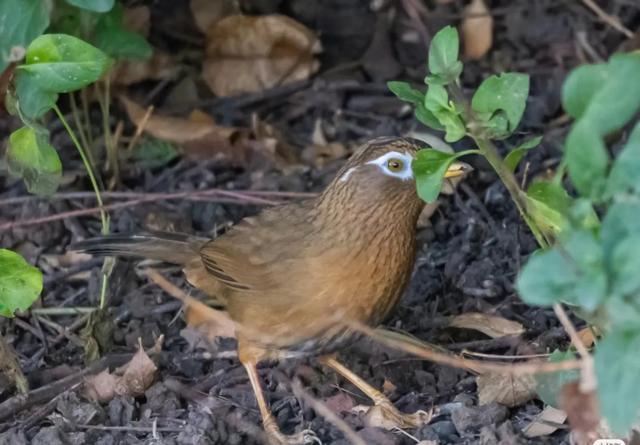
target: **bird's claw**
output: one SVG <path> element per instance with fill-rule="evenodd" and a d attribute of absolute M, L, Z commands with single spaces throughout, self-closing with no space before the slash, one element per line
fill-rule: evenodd
<path fill-rule="evenodd" d="M 286 435 L 282 433 L 275 423 L 265 423 L 265 428 L 269 441 L 269 445 L 308 445 L 313 444 L 322 445 L 321 441 L 313 430 L 307 429 L 291 435 Z"/>
<path fill-rule="evenodd" d="M 417 428 L 427 424 L 431 421 L 433 414 L 432 410 L 428 412 L 423 410 L 419 410 L 411 414 L 400 412 L 390 401 L 385 399 L 377 402 L 367 413 L 366 417 L 367 421 L 370 426 L 381 427 L 390 430 L 397 428 Z"/>

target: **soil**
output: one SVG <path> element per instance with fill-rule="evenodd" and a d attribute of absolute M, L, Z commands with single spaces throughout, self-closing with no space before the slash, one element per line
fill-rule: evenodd
<path fill-rule="evenodd" d="M 233 341 L 204 346 L 185 334 L 180 303 L 141 276 L 134 262 L 118 261 L 110 279 L 107 317 L 97 324 L 102 359 L 87 364 L 85 350 L 90 335 L 83 331 L 87 317 L 82 312 L 60 315 L 31 312 L 0 322 L 3 335 L 15 349 L 32 391 L 27 399 L 18 397 L 4 379 L 0 381 L 0 444 L 262 444 L 260 416 L 245 371 L 234 356 Z M 198 71 L 203 37 L 196 32 L 186 1 L 125 2 L 151 6 L 151 41 L 155 47 L 190 54 L 184 58 L 191 69 L 168 81 L 145 81 L 128 87 L 126 94 L 176 113 L 197 107 L 213 115 L 218 123 L 246 127 L 255 115 L 279 131 L 298 157 L 305 151 L 310 162 L 282 167 L 256 160 L 230 166 L 228 162 L 182 156 L 162 166 L 151 167 L 132 162 L 122 165 L 118 191 L 165 193 L 210 188 L 304 192 L 320 191 L 346 158 L 320 160 L 315 152 L 308 153 L 316 122 L 321 121 L 327 142 L 339 142 L 349 151 L 369 137 L 426 132 L 409 111 L 386 91 L 385 80 L 403 79 L 419 83 L 424 76 L 426 48 L 420 33 L 430 36 L 445 24 L 459 24 L 465 1 L 432 1 L 417 25 L 410 17 L 419 1 L 382 1 L 382 11 L 373 11 L 368 0 L 326 0 L 310 3 L 302 0 L 250 0 L 242 2 L 244 10 L 254 14 L 281 13 L 290 15 L 319 33 L 324 48 L 321 71 L 308 80 L 258 93 L 218 100 L 199 85 L 195 99 L 175 103 L 174 88 Z M 526 306 L 517 296 L 512 285 L 519 269 L 536 245 L 501 184 L 482 159 L 470 159 L 476 171 L 451 195 L 442 197 L 429 225 L 419 231 L 420 248 L 413 278 L 401 305 L 385 325 L 458 353 L 463 350 L 500 355 L 547 353 L 569 342 L 551 310 Z M 561 428 L 551 435 L 528 440 L 521 431 L 545 406 L 535 398 L 511 409 L 495 403 L 479 406 L 474 374 L 416 359 L 364 339 L 341 353 L 342 361 L 376 387 L 385 388 L 398 408 L 407 412 L 439 406 L 437 417 L 427 426 L 402 432 L 369 427 L 350 407 L 371 404 L 357 389 L 311 359 L 263 364 L 260 369 L 269 402 L 281 428 L 288 433 L 311 428 L 325 444 L 348 444 L 341 431 L 293 394 L 292 383 L 299 380 L 308 394 L 328 405 L 369 444 L 412 444 L 422 440 L 445 444 L 482 444 L 568 443 L 567 429 Z M 521 71 L 531 75 L 531 95 L 517 139 L 534 134 L 546 135 L 540 148 L 531 152 L 516 174 L 525 181 L 556 167 L 568 123 L 560 110 L 561 85 L 570 69 L 582 63 L 606 58 L 626 40 L 624 36 L 597 18 L 581 1 L 487 1 L 494 19 L 494 46 L 481 61 L 466 61 L 462 84 L 472 88 L 492 72 Z M 1 247 L 15 249 L 44 271 L 45 288 L 38 308 L 84 308 L 98 305 L 101 260 L 65 256 L 69 243 L 100 233 L 100 223 L 95 214 L 33 223 L 32 219 L 95 206 L 93 199 L 68 194 L 91 189 L 78 157 L 57 121 L 49 122 L 53 143 L 60 151 L 66 175 L 63 187 L 50 199 L 29 198 L 22 182 L 0 177 L 0 224 L 14 220 L 15 226 L 0 233 Z M 129 232 L 145 229 L 182 230 L 206 236 L 261 209 L 248 201 L 224 202 L 204 198 L 152 201 L 111 211 L 112 232 Z M 116 367 L 127 361 L 136 350 L 139 337 L 148 349 L 164 334 L 162 351 L 152 356 L 159 369 L 155 382 L 139 397 L 117 397 L 106 403 L 91 402 L 82 390 L 82 373 Z M 476 331 L 448 327 L 450 316 L 469 312 L 485 312 L 521 322 L 526 332 L 520 336 L 492 339 Z M 640 27 L 640 3 L 620 0 L 599 3 L 632 31 Z M 184 289 L 189 289 L 178 268 L 164 265 L 158 268 Z M 1 134 L 6 135 L 19 125 L 13 118 L 0 117 Z M 114 105 L 113 123 L 127 118 L 122 109 Z M 97 107 L 94 116 L 96 133 L 101 128 Z M 469 148 L 469 140 L 461 140 L 454 149 Z"/>

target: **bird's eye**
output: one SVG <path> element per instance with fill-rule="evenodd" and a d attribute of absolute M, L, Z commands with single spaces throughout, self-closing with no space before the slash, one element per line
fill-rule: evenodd
<path fill-rule="evenodd" d="M 387 162 L 387 168 L 392 172 L 399 172 L 403 170 L 404 168 L 404 161 L 400 159 L 396 158 L 390 158 Z"/>

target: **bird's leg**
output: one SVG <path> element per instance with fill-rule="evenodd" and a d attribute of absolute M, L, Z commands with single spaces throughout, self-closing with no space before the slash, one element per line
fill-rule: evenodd
<path fill-rule="evenodd" d="M 321 363 L 331 368 L 353 384 L 365 394 L 374 401 L 374 406 L 368 415 L 374 414 L 373 410 L 378 410 L 376 414 L 383 417 L 376 419 L 376 425 L 385 427 L 386 429 L 401 428 L 415 428 L 428 424 L 432 417 L 431 413 L 421 410 L 411 414 L 404 413 L 398 410 L 384 394 L 369 384 L 356 374 L 346 367 L 333 356 L 324 356 L 319 359 Z"/>
<path fill-rule="evenodd" d="M 256 363 L 251 361 L 246 361 L 242 363 L 247 371 L 252 388 L 254 392 L 261 415 L 264 429 L 271 445 L 298 445 L 319 442 L 314 432 L 308 429 L 294 435 L 286 435 L 281 432 L 274 417 L 269 409 L 265 398 L 257 369 Z"/>

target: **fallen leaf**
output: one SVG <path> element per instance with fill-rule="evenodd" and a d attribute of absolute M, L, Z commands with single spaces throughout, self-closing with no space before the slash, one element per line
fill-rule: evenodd
<path fill-rule="evenodd" d="M 479 405 L 484 405 L 492 402 L 496 402 L 509 407 L 519 406 L 535 397 L 535 379 L 530 375 L 512 375 L 492 373 L 486 373 L 477 377 L 476 382 L 478 390 Z"/>
<path fill-rule="evenodd" d="M 389 380 L 385 378 L 383 382 L 382 389 L 383 393 L 388 396 L 394 392 L 397 388 L 395 384 L 394 384 Z"/>
<path fill-rule="evenodd" d="M 579 331 L 577 332 L 578 336 L 584 345 L 584 346 L 588 348 L 594 345 L 596 339 L 594 335 L 594 329 L 596 328 L 592 328 L 587 326 Z"/>
<path fill-rule="evenodd" d="M 204 33 L 214 24 L 224 17 L 234 14 L 238 14 L 240 12 L 236 1 L 232 0 L 213 1 L 209 0 L 190 0 L 190 9 L 197 27 Z"/>
<path fill-rule="evenodd" d="M 530 438 L 546 436 L 553 434 L 558 428 L 558 427 L 551 424 L 563 424 L 567 418 L 567 414 L 563 411 L 550 406 L 546 406 L 543 411 L 538 414 L 533 421 L 526 426 L 523 431 L 524 436 Z"/>
<path fill-rule="evenodd" d="M 600 418 L 596 395 L 594 391 L 583 393 L 580 389 L 580 385 L 578 381 L 565 384 L 560 391 L 559 400 L 560 407 L 567 413 L 569 423 L 573 431 L 588 437 L 599 428 Z"/>
<path fill-rule="evenodd" d="M 308 78 L 319 69 L 319 63 L 313 56 L 321 50 L 320 42 L 311 30 L 291 18 L 280 15 L 250 16 L 233 15 L 214 23 L 207 33 L 206 55 L 203 65 L 203 78 L 211 90 L 218 96 L 228 96 L 248 92 L 254 92 Z"/>
<path fill-rule="evenodd" d="M 351 412 L 354 407 L 354 402 L 353 398 L 343 391 L 325 399 L 324 404 L 333 412 L 337 414 L 341 414 L 345 412 Z"/>
<path fill-rule="evenodd" d="M 485 334 L 492 338 L 497 338 L 512 335 L 521 335 L 525 330 L 521 323 L 509 320 L 499 316 L 492 315 L 481 313 L 466 313 L 453 317 L 449 326 L 453 327 L 476 330 Z"/>
<path fill-rule="evenodd" d="M 464 9 L 464 17 L 461 28 L 464 47 L 464 54 L 466 58 L 473 60 L 478 60 L 485 56 L 492 46 L 493 32 L 493 18 L 484 1 L 485 0 L 472 0 L 470 4 Z"/>
<path fill-rule="evenodd" d="M 110 73 L 111 84 L 126 86 L 146 80 L 157 80 L 170 79 L 174 78 L 178 75 L 180 68 L 172 57 L 168 54 L 154 48 L 153 56 L 147 60 L 123 60 L 117 63 Z"/>
<path fill-rule="evenodd" d="M 124 396 L 138 396 L 144 394 L 144 391 L 150 387 L 153 382 L 157 368 L 154 363 L 147 354 L 139 340 L 139 349 L 129 362 L 117 369 L 111 374 L 107 369 L 96 375 L 85 377 L 84 382 L 85 394 L 92 400 L 104 403 L 109 401 L 117 395 Z M 157 350 L 161 347 L 162 337 L 160 337 L 151 351 Z"/>
<path fill-rule="evenodd" d="M 322 127 L 322 123 L 319 118 L 315 123 L 311 138 L 312 144 L 308 146 L 302 151 L 301 158 L 307 165 L 314 166 L 317 168 L 321 168 L 333 160 L 342 158 L 347 155 L 347 150 L 343 143 L 335 142 L 329 143 L 327 140 Z"/>

